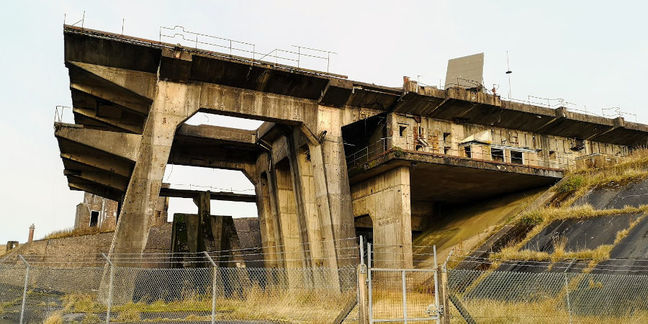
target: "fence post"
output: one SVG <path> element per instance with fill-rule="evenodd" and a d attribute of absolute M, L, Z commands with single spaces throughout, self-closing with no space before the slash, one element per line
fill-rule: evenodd
<path fill-rule="evenodd" d="M 368 261 L 367 265 L 368 273 L 368 298 L 369 302 L 368 307 L 368 320 L 370 324 L 372 324 L 373 320 L 372 315 L 373 317 L 372 310 L 372 272 L 371 270 L 372 266 L 372 254 L 371 243 L 367 243 L 367 247 Z"/>
<path fill-rule="evenodd" d="M 113 293 L 113 288 L 114 270 L 114 266 L 112 262 L 109 258 L 109 257 L 102 253 L 102 257 L 106 260 L 110 268 L 109 280 L 108 295 L 106 318 L 105 323 L 110 323 L 111 312 Z"/>
<path fill-rule="evenodd" d="M 213 268 L 212 275 L 212 304 L 211 323 L 214 324 L 215 322 L 216 300 L 216 282 L 217 270 L 216 272 L 217 267 L 214 261 L 209 254 L 205 251 L 203 251 L 203 252 L 206 257 L 210 262 L 212 265 L 212 270 Z"/>
<path fill-rule="evenodd" d="M 20 318 L 19 323 L 22 324 L 24 320 L 24 312 L 25 308 L 27 291 L 29 278 L 30 269 L 30 265 L 29 264 L 22 255 L 19 255 L 19 257 L 26 267 L 25 276 L 23 295 L 22 300 Z"/>
<path fill-rule="evenodd" d="M 367 267 L 364 262 L 357 266 L 358 294 L 358 305 L 359 323 L 364 324 L 369 323 L 368 311 L 367 280 Z"/>
<path fill-rule="evenodd" d="M 453 250 L 451 250 L 445 262 L 440 268 L 440 272 L 441 274 L 440 279 L 440 283 L 439 287 L 440 289 L 439 293 L 441 298 L 442 305 L 438 305 L 440 318 L 442 324 L 450 324 L 449 303 L 449 294 L 448 281 L 447 264 L 451 256 L 452 256 Z"/>
<path fill-rule="evenodd" d="M 567 307 L 569 318 L 569 323 L 571 324 L 572 322 L 572 315 L 570 302 L 570 298 L 568 285 L 567 272 L 574 262 L 574 260 L 572 260 L 570 264 L 568 266 L 563 273 L 565 286 L 566 294 L 566 299 Z"/>
<path fill-rule="evenodd" d="M 433 249 L 434 267 L 435 271 L 434 276 L 435 302 L 437 306 L 437 318 L 436 322 L 440 324 L 440 320 L 439 316 L 440 314 L 439 299 L 439 289 L 438 270 L 438 266 L 436 250 L 436 245 L 433 245 Z"/>

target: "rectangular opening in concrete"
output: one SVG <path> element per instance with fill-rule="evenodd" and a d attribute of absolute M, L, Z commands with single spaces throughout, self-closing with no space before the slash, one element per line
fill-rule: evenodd
<path fill-rule="evenodd" d="M 471 147 L 468 145 L 463 147 L 465 148 L 464 149 L 465 157 L 470 158 L 472 157 Z"/>
<path fill-rule="evenodd" d="M 523 152 L 515 151 L 511 151 L 511 163 L 516 164 L 523 164 Z"/>
<path fill-rule="evenodd" d="M 259 120 L 236 117 L 202 112 L 198 112 L 184 122 L 186 124 L 195 126 L 200 125 L 207 125 L 224 127 L 240 129 L 251 130 L 256 130 L 264 122 Z"/>
<path fill-rule="evenodd" d="M 491 148 L 491 159 L 494 161 L 500 162 L 504 162 L 504 151 L 503 149 Z"/>
<path fill-rule="evenodd" d="M 96 227 L 98 223 L 99 217 L 99 211 L 91 211 L 90 223 L 89 226 L 92 227 Z"/>

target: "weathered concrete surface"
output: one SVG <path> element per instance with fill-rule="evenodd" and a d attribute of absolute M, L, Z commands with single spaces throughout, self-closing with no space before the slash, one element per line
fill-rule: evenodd
<path fill-rule="evenodd" d="M 124 200 L 110 253 L 123 253 L 142 252 L 146 244 L 148 224 L 155 208 L 155 203 L 158 199 L 165 167 L 168 160 L 175 132 L 180 123 L 187 119 L 197 111 L 198 103 L 195 99 L 198 88 L 168 82 L 160 81 L 154 101 L 146 123 L 139 148 L 135 165 Z"/>
<path fill-rule="evenodd" d="M 70 187 L 122 202 L 120 218 L 112 248 L 112 252 L 142 252 L 146 244 L 148 227 L 155 203 L 160 195 L 162 176 L 166 163 L 241 170 L 255 186 L 255 197 L 232 196 L 228 198 L 256 200 L 266 265 L 292 267 L 315 266 L 339 267 L 357 262 L 355 216 L 370 216 L 375 242 L 398 246 L 387 252 L 397 261 L 380 260 L 390 266 L 411 266 L 411 232 L 429 226 L 436 207 L 441 203 L 475 200 L 550 184 L 563 176 L 563 170 L 574 158 L 590 154 L 625 154 L 632 146 L 648 144 L 648 126 L 569 112 L 565 108 L 553 109 L 504 101 L 495 96 L 463 89 L 441 90 L 406 81 L 401 89 L 347 80 L 344 76 L 290 67 L 103 32 L 66 26 L 64 32 L 66 65 L 69 71 L 76 126 L 58 124 L 56 134 Z M 202 125 L 192 127 L 182 123 L 198 111 L 267 121 L 256 132 Z M 379 140 L 387 145 L 358 169 L 347 170 L 347 158 Z M 493 153 L 492 149 L 504 151 L 500 156 Z"/>
<path fill-rule="evenodd" d="M 408 167 L 398 167 L 371 179 L 353 186 L 352 193 L 354 201 L 353 214 L 357 217 L 368 215 L 372 218 L 373 228 L 373 242 L 375 250 L 375 267 L 392 268 L 409 268 L 413 266 L 412 259 L 412 241 L 411 218 L 410 189 L 410 173 Z"/>

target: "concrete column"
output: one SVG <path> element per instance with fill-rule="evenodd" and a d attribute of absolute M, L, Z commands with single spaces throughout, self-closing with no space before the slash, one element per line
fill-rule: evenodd
<path fill-rule="evenodd" d="M 402 166 L 385 172 L 354 186 L 353 190 L 354 206 L 354 216 L 369 215 L 372 219 L 373 227 L 374 261 L 375 267 L 394 268 L 409 268 L 413 267 L 412 256 L 412 242 L 410 188 L 410 174 L 408 166 Z"/>
<path fill-rule="evenodd" d="M 211 199 L 209 190 L 205 192 L 200 192 L 198 196 L 193 199 L 198 208 L 198 252 L 205 251 L 218 251 L 223 250 L 222 225 L 223 220 L 222 217 L 211 217 L 210 208 Z M 216 227 L 214 232 L 211 227 Z"/>
<path fill-rule="evenodd" d="M 338 109 L 320 106 L 318 113 L 318 128 L 316 134 L 321 136 L 321 166 L 317 155 L 313 161 L 313 168 L 316 181 L 324 180 L 330 215 L 330 219 L 336 246 L 338 266 L 341 267 L 355 264 L 357 260 L 352 258 L 357 255 L 357 251 L 352 249 L 358 244 L 350 238 L 355 238 L 355 230 L 346 160 L 342 135 L 343 118 L 342 111 Z M 323 185 L 316 183 L 316 195 L 320 196 Z M 311 157 L 320 153 L 315 150 L 311 150 Z"/>
<path fill-rule="evenodd" d="M 183 84 L 162 81 L 158 81 L 156 95 L 150 109 L 144 128 L 135 165 L 125 196 L 111 246 L 110 253 L 140 253 L 144 250 L 148 236 L 149 222 L 154 212 L 158 199 L 164 172 L 177 126 L 198 110 L 199 88 Z"/>
<path fill-rule="evenodd" d="M 321 145 L 322 150 L 324 170 L 327 187 L 329 205 L 334 236 L 338 250 L 338 264 L 340 267 L 355 264 L 355 260 L 349 259 L 358 253 L 349 248 L 357 245 L 356 241 L 349 239 L 355 237 L 355 230 L 347 168 L 342 136 L 332 138 L 327 137 Z"/>
<path fill-rule="evenodd" d="M 304 183 L 303 180 L 307 180 L 307 169 L 304 164 L 297 161 L 305 158 L 305 153 L 297 148 L 296 132 L 292 136 L 288 136 L 287 140 L 288 154 L 288 159 L 293 191 L 295 197 L 296 207 L 297 225 L 300 231 L 299 235 L 304 257 L 304 267 L 311 267 L 312 264 L 309 234 L 314 229 L 308 223 L 307 219 L 312 216 L 312 206 L 309 193 L 308 182 Z M 304 167 L 304 171 L 299 167 Z"/>
<path fill-rule="evenodd" d="M 278 206 L 278 212 L 280 227 L 280 232 L 283 244 L 282 248 L 285 259 L 284 263 L 287 268 L 303 268 L 305 265 L 304 245 L 302 244 L 301 231 L 299 225 L 297 208 L 290 167 L 288 160 L 286 158 L 275 166 L 275 190 Z"/>
<path fill-rule="evenodd" d="M 272 207 L 270 193 L 271 186 L 269 182 L 267 173 L 264 172 L 259 175 L 259 179 L 255 185 L 255 191 L 257 199 L 256 203 L 258 215 L 260 231 L 264 256 L 265 267 L 276 267 L 280 266 L 279 249 L 278 237 L 275 224 L 277 216 Z"/>

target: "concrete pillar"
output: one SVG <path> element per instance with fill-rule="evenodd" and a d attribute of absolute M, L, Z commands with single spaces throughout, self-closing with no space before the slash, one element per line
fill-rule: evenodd
<path fill-rule="evenodd" d="M 198 208 L 198 252 L 205 251 L 218 251 L 223 250 L 223 240 L 222 235 L 223 221 L 223 217 L 211 217 L 210 208 L 211 198 L 209 190 L 204 192 L 200 192 L 198 196 L 193 199 Z M 211 230 L 213 226 L 215 230 Z"/>
<path fill-rule="evenodd" d="M 311 206 L 308 191 L 308 183 L 303 183 L 304 178 L 302 173 L 307 173 L 306 168 L 301 171 L 298 155 L 306 155 L 297 148 L 295 132 L 292 136 L 287 136 L 288 159 L 294 197 L 296 204 L 296 212 L 297 225 L 299 229 L 300 244 L 302 248 L 304 259 L 303 265 L 308 268 L 312 266 L 311 251 L 310 246 L 309 233 L 313 228 L 308 226 L 307 220 L 310 216 Z"/>
<path fill-rule="evenodd" d="M 368 215 L 372 218 L 373 227 L 374 261 L 375 266 L 381 268 L 413 268 L 412 255 L 411 206 L 410 197 L 410 174 L 408 166 L 401 166 L 378 175 L 361 183 L 354 185 L 353 191 L 354 205 L 354 216 Z"/>
<path fill-rule="evenodd" d="M 259 178 L 255 185 L 255 191 L 257 199 L 257 208 L 264 258 L 265 267 L 278 267 L 281 265 L 279 236 L 276 224 L 277 220 L 277 215 L 271 201 L 271 185 L 268 173 L 264 172 L 259 175 Z"/>
<path fill-rule="evenodd" d="M 320 148 L 321 152 L 311 146 L 311 157 L 313 164 L 315 182 L 324 181 L 324 184 L 316 182 L 316 196 L 320 196 L 318 201 L 322 202 L 322 190 L 325 190 L 330 214 L 330 220 L 336 247 L 338 267 L 354 265 L 358 261 L 352 257 L 357 256 L 357 251 L 351 248 L 357 246 L 354 239 L 355 231 L 351 197 L 341 128 L 343 124 L 341 110 L 320 106 L 318 117 L 318 134 L 325 134 L 321 140 Z M 321 153 L 321 158 L 317 155 Z"/>
<path fill-rule="evenodd" d="M 177 126 L 198 110 L 199 88 L 184 84 L 162 81 L 158 81 L 156 94 L 148 115 L 144 128 L 134 169 L 124 198 L 110 251 L 111 255 L 115 253 L 140 253 L 145 249 L 149 227 L 149 222 L 156 208 L 164 172 Z"/>
<path fill-rule="evenodd" d="M 301 231 L 299 224 L 297 208 L 289 161 L 285 159 L 275 165 L 275 186 L 276 200 L 278 204 L 278 212 L 280 227 L 280 232 L 283 244 L 282 249 L 283 255 L 285 259 L 284 265 L 288 268 L 303 268 L 305 265 L 306 257 L 304 253 L 304 245 L 302 244 Z"/>

